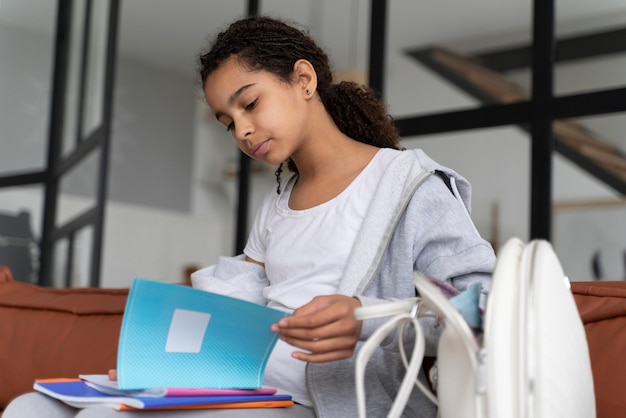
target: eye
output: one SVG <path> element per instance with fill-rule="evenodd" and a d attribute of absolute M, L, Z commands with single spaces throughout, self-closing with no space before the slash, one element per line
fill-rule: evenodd
<path fill-rule="evenodd" d="M 229 123 L 226 127 L 228 133 L 229 132 L 234 129 L 234 122 Z"/>
<path fill-rule="evenodd" d="M 246 110 L 251 110 L 255 108 L 258 102 L 258 98 L 254 100 L 245 107 Z"/>

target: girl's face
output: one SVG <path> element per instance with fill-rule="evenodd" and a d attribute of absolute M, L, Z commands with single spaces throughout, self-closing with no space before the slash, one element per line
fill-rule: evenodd
<path fill-rule="evenodd" d="M 232 56 L 206 78 L 204 90 L 206 101 L 219 122 L 223 124 L 233 136 L 239 148 L 250 157 L 261 160 L 273 165 L 277 165 L 286 160 L 294 153 L 302 139 L 302 132 L 305 125 L 305 101 L 302 97 L 302 90 L 297 83 L 287 83 L 280 80 L 270 73 L 265 71 L 254 72 L 244 69 Z"/>

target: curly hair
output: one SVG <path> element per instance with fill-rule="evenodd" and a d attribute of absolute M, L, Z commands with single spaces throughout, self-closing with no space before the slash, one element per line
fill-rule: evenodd
<path fill-rule="evenodd" d="M 317 91 L 325 108 L 339 129 L 346 135 L 355 140 L 381 148 L 390 148 L 399 149 L 400 136 L 393 120 L 382 103 L 370 88 L 351 82 L 334 83 L 328 57 L 305 30 L 280 20 L 264 16 L 257 16 L 242 19 L 234 22 L 225 30 L 219 33 L 206 52 L 200 54 L 198 70 L 203 88 L 209 75 L 231 56 L 236 56 L 239 62 L 248 70 L 270 72 L 282 81 L 291 82 L 294 65 L 299 59 L 309 60 L 317 74 Z M 297 173 L 297 168 L 290 158 L 288 165 L 289 169 Z M 281 168 L 276 172 L 279 177 Z"/>

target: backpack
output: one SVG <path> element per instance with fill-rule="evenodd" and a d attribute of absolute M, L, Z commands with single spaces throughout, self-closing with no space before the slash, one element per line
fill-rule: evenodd
<path fill-rule="evenodd" d="M 415 272 L 414 282 L 419 298 L 391 303 L 384 310 L 376 306 L 359 308 L 354 312 L 358 319 L 386 316 L 393 317 L 371 335 L 357 355 L 356 368 L 357 403 L 360 417 L 365 417 L 364 371 L 368 360 L 382 340 L 397 327 L 414 326 L 416 339 L 410 359 L 406 358 L 401 337 L 400 347 L 407 370 L 388 416 L 400 417 L 415 385 L 437 404 L 440 418 L 519 418 L 523 417 L 552 418 L 595 418 L 595 399 L 589 352 L 584 328 L 566 276 L 551 245 L 547 241 L 535 240 L 526 244 L 513 237 L 503 247 L 498 255 L 484 314 L 483 334 L 477 336 L 459 310 L 431 279 Z M 437 347 L 437 362 L 434 375 L 436 395 L 417 380 L 424 353 L 424 338 L 418 318 L 435 314 L 443 328 Z"/>

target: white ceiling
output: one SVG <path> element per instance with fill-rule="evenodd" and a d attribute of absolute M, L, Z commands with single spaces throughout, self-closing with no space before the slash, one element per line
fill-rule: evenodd
<path fill-rule="evenodd" d="M 387 49 L 391 52 L 433 44 L 445 44 L 459 48 L 488 47 L 504 42 L 527 41 L 531 30 L 532 0 L 388 0 Z M 191 76 L 195 68 L 195 58 L 210 36 L 233 20 L 246 14 L 247 0 L 121 0 L 121 15 L 119 41 L 119 52 Z M 336 68 L 351 67 L 366 69 L 367 63 L 370 0 L 260 0 L 261 12 L 297 21 L 310 28 L 314 37 L 328 49 Z M 626 25 L 626 0 L 556 0 L 557 27 L 559 32 L 576 31 L 599 27 L 622 26 Z M 52 31 L 57 3 L 49 0 L 0 0 L 0 23 L 29 27 L 39 31 Z"/>

